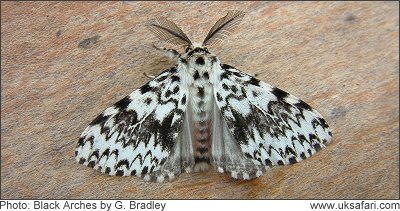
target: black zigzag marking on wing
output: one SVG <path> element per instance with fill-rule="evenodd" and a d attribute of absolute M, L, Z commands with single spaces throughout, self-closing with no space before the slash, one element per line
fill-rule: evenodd
<path fill-rule="evenodd" d="M 187 102 L 186 98 L 187 94 L 180 87 L 181 81 L 175 67 L 163 72 L 158 76 L 141 87 L 130 95 L 120 100 L 97 117 L 83 133 L 78 142 L 76 152 L 76 156 L 79 163 L 85 164 L 91 167 L 97 167 L 106 173 L 112 173 L 118 176 L 129 175 L 142 175 L 154 172 L 162 166 L 169 154 L 173 149 L 177 136 L 181 129 Z M 165 109 L 169 109 L 161 120 L 157 119 L 156 114 L 158 108 Z M 108 161 L 111 158 L 116 159 L 114 166 L 109 166 Z M 160 147 L 161 154 L 154 154 L 157 147 Z M 144 163 L 147 158 L 150 164 L 146 167 Z M 139 151 L 139 144 L 142 144 L 143 150 Z M 172 104 L 172 108 L 170 105 L 164 108 L 163 105 Z M 133 164 L 138 160 L 139 166 Z M 126 157 L 128 152 L 132 157 Z M 100 164 L 101 159 L 106 161 Z M 105 143 L 101 142 L 105 139 Z M 153 140 L 152 144 L 149 143 Z"/>
<path fill-rule="evenodd" d="M 292 96 L 288 93 L 280 89 L 266 84 L 251 76 L 240 71 L 229 65 L 221 65 L 222 70 L 219 76 L 220 82 L 222 89 L 216 91 L 216 102 L 234 138 L 240 146 L 246 156 L 253 159 L 266 166 L 273 165 L 279 165 L 295 163 L 308 157 L 323 148 L 331 141 L 331 134 L 328 126 L 323 118 L 310 107 L 307 103 Z M 244 107 L 250 108 L 250 112 L 245 114 L 240 110 L 236 110 L 230 104 L 231 101 L 236 103 L 242 103 Z M 270 158 L 262 159 L 261 150 L 265 150 Z M 261 140 L 256 140 L 255 131 L 259 134 L 262 140 L 258 145 L 256 143 Z M 228 86 L 231 82 L 235 82 L 234 89 Z M 301 148 L 296 148 L 295 142 L 300 144 Z M 273 151 L 275 151 L 280 157 L 274 157 Z M 247 146 L 258 146 L 258 148 L 253 149 Z M 293 104 L 288 102 L 289 97 Z M 253 153 L 247 153 L 248 149 Z M 247 93 L 251 93 L 250 98 Z M 266 104 L 258 102 L 267 102 Z"/>

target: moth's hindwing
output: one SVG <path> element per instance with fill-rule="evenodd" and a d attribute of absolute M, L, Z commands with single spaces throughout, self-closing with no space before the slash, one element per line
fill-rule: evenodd
<path fill-rule="evenodd" d="M 214 87 L 214 95 L 217 109 L 221 113 L 214 115 L 214 125 L 217 121 L 218 126 L 213 128 L 215 137 L 212 150 L 214 162 L 219 172 L 228 171 L 233 177 L 248 179 L 262 175 L 266 168 L 276 165 L 284 165 L 298 162 L 307 158 L 324 148 L 331 142 L 331 133 L 325 121 L 320 114 L 306 103 L 282 90 L 265 83 L 228 65 L 221 65 L 220 69 L 216 71 L 216 77 Z M 242 154 L 234 152 L 235 147 L 240 150 Z"/>
<path fill-rule="evenodd" d="M 101 171 L 110 175 L 125 176 L 133 175 L 143 177 L 147 180 L 154 179 L 161 180 L 168 179 L 173 179 L 175 175 L 181 172 L 180 160 L 175 159 L 180 156 L 179 152 L 174 152 L 178 135 L 182 128 L 187 101 L 187 92 L 181 88 L 181 80 L 177 73 L 177 69 L 173 68 L 163 72 L 143 86 L 104 111 L 85 129 L 80 138 L 75 152 L 76 160 L 80 163 Z M 175 157 L 170 155 L 175 153 Z"/>

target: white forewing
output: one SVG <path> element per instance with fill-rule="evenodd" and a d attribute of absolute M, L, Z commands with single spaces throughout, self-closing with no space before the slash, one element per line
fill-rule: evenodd
<path fill-rule="evenodd" d="M 188 92 L 181 84 L 180 75 L 175 67 L 162 73 L 154 79 L 107 109 L 101 114 L 85 129 L 80 138 L 75 152 L 77 161 L 82 164 L 98 169 L 105 173 L 112 175 L 125 176 L 134 175 L 143 177 L 149 179 L 171 178 L 180 173 L 181 163 L 181 151 L 179 147 L 188 144 L 182 143 L 180 134 L 182 130 L 186 108 Z M 187 161 L 185 165 L 194 165 Z M 185 153 L 184 156 L 189 157 Z"/>
<path fill-rule="evenodd" d="M 307 104 L 299 99 L 275 87 L 269 85 L 228 65 L 223 65 L 215 70 L 214 93 L 217 113 L 214 117 L 214 123 L 217 122 L 217 126 L 213 129 L 215 133 L 213 141 L 213 157 L 216 161 L 218 169 L 226 169 L 233 177 L 242 178 L 255 178 L 268 167 L 275 165 L 284 165 L 298 162 L 311 156 L 331 142 L 331 132 L 321 115 Z M 234 159 L 238 164 L 236 170 L 231 164 Z M 230 144 L 230 152 L 225 149 L 224 145 Z M 218 111 L 221 115 L 221 119 L 218 118 Z M 232 150 L 240 148 L 238 152 Z M 252 161 L 250 166 L 248 160 Z"/>

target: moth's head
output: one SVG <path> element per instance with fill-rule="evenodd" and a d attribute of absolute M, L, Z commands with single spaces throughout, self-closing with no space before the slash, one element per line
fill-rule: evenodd
<path fill-rule="evenodd" d="M 185 52 L 186 53 L 181 54 L 180 59 L 185 63 L 187 63 L 194 66 L 198 68 L 210 66 L 217 59 L 215 55 L 208 51 L 207 47 L 203 46 L 200 44 L 195 43 L 191 46 L 186 47 Z"/>
<path fill-rule="evenodd" d="M 202 56 L 209 57 L 207 56 L 211 53 L 207 50 L 207 46 L 211 46 L 221 41 L 232 33 L 236 29 L 243 17 L 245 13 L 241 11 L 228 11 L 227 15 L 219 19 L 210 30 L 202 44 L 192 43 L 188 37 L 176 24 L 169 20 L 165 18 L 158 18 L 150 20 L 147 25 L 151 32 L 153 32 L 156 36 L 162 40 L 170 43 L 176 46 L 184 46 L 186 50 L 184 54 L 180 56 L 195 59 L 194 63 L 201 65 L 202 63 L 202 57 L 205 64 L 206 62 Z"/>

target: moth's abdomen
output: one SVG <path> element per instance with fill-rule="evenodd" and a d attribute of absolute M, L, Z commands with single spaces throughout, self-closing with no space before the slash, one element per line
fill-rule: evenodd
<path fill-rule="evenodd" d="M 195 138 L 193 144 L 194 151 L 195 171 L 199 171 L 206 170 L 208 166 L 209 163 L 210 165 L 211 149 L 211 137 L 210 122 L 208 121 L 206 122 L 195 122 L 194 125 L 194 136 Z"/>
<path fill-rule="evenodd" d="M 207 170 L 211 160 L 211 122 L 210 118 L 212 113 L 212 87 L 210 83 L 205 83 L 200 85 L 194 86 L 192 88 L 192 96 L 193 122 L 193 138 L 194 160 L 195 162 L 194 171 L 202 171 Z"/>

